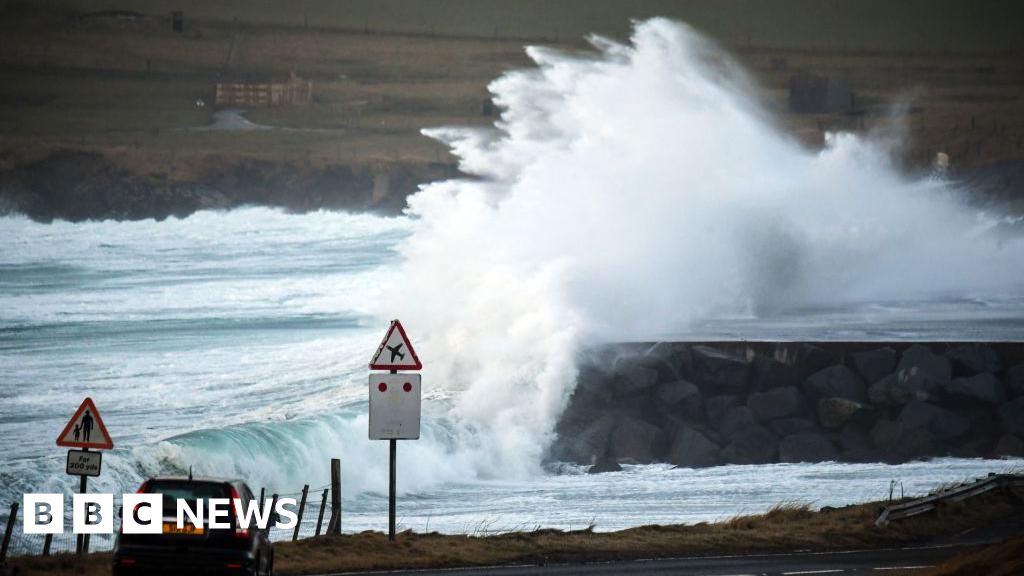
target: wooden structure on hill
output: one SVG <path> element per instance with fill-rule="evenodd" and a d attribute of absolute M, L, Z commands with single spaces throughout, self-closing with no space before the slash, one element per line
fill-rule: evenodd
<path fill-rule="evenodd" d="M 249 83 L 216 83 L 216 106 L 242 106 L 246 107 L 261 106 L 306 105 L 312 101 L 312 82 L 304 79 L 293 71 L 286 82 Z"/>

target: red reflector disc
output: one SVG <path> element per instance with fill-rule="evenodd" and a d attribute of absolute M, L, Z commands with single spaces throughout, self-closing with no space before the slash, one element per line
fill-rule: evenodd
<path fill-rule="evenodd" d="M 378 386 L 378 390 L 381 392 L 386 392 L 387 388 L 387 384 L 383 382 L 381 382 Z"/>
<path fill-rule="evenodd" d="M 403 387 L 404 391 L 406 392 L 410 392 L 412 389 L 412 385 L 410 382 L 406 382 Z"/>

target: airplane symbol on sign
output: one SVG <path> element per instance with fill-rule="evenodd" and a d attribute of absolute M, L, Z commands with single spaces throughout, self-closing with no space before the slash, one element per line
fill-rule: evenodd
<path fill-rule="evenodd" d="M 390 361 L 394 362 L 397 357 L 404 360 L 405 354 L 400 351 L 404 344 L 405 343 L 400 343 L 395 346 L 386 346 L 391 353 L 391 357 Z"/>

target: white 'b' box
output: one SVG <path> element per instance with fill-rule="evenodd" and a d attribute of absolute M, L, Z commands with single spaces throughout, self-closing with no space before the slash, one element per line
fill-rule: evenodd
<path fill-rule="evenodd" d="M 421 398 L 421 374 L 409 373 L 390 374 L 384 373 L 376 373 L 369 376 L 369 439 L 374 440 L 389 440 L 393 439 L 414 440 L 419 439 L 420 433 Z"/>

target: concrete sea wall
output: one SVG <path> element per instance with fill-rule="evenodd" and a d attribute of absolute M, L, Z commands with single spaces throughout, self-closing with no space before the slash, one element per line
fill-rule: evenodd
<path fill-rule="evenodd" d="M 556 429 L 558 436 L 550 450 L 549 459 L 595 465 L 593 471 L 616 469 L 619 463 L 665 462 L 685 467 L 702 467 L 730 463 L 846 461 L 853 462 L 877 461 L 894 463 L 939 456 L 981 457 L 1024 456 L 1024 344 L 1016 343 L 680 343 L 610 346 L 589 352 L 581 367 L 579 383 Z"/>

